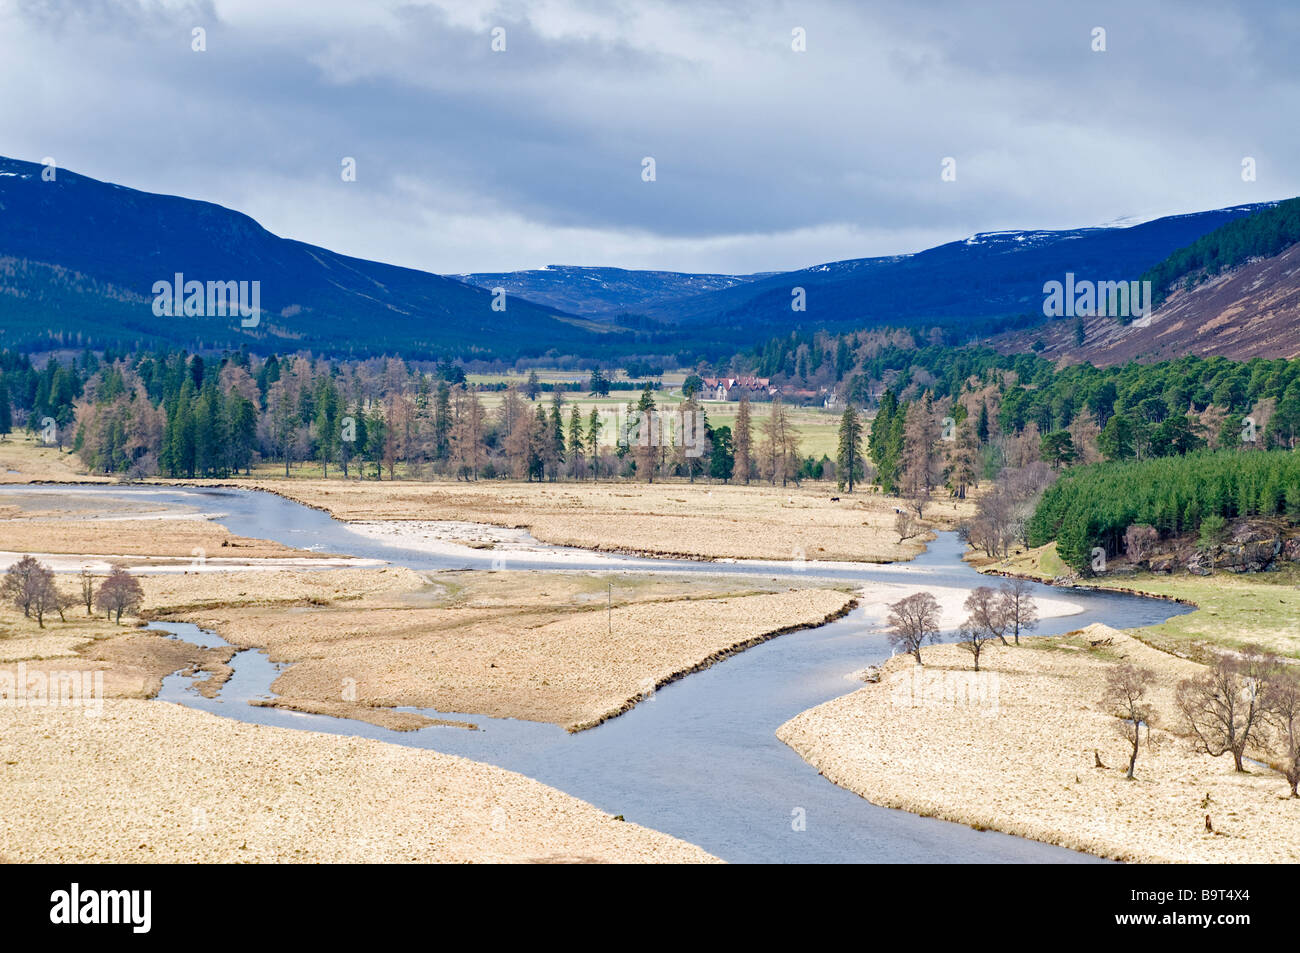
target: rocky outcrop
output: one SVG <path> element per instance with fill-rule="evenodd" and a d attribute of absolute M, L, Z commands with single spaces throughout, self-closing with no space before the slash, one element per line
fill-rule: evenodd
<path fill-rule="evenodd" d="M 1142 564 L 1152 572 L 1165 573 L 1171 572 L 1178 567 L 1178 557 L 1177 553 L 1162 553 L 1153 555 Z"/>
<path fill-rule="evenodd" d="M 1217 569 L 1233 572 L 1257 572 L 1271 569 L 1284 548 L 1285 542 L 1281 527 L 1268 522 L 1247 520 L 1234 525 L 1228 538 L 1224 542 L 1198 549 L 1187 562 L 1187 571 L 1200 575 L 1208 575 Z"/>
<path fill-rule="evenodd" d="M 1107 575 L 1130 572 L 1137 566 L 1156 573 L 1166 573 L 1184 569 L 1192 574 L 1207 575 L 1222 571 L 1238 573 L 1270 571 L 1283 561 L 1300 562 L 1300 529 L 1280 521 L 1261 519 L 1244 519 L 1230 522 L 1225 538 L 1217 543 L 1202 546 L 1196 538 L 1184 537 L 1164 541 L 1159 550 L 1137 564 L 1120 561 L 1113 562 Z"/>

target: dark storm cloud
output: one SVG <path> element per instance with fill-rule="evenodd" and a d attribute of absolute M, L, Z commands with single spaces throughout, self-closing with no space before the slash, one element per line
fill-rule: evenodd
<path fill-rule="evenodd" d="M 0 72 L 7 88 L 31 91 L 0 106 L 10 154 L 33 160 L 52 155 L 66 167 L 125 184 L 215 201 L 246 211 L 275 231 L 350 253 L 446 272 L 531 267 L 553 262 L 739 271 L 797 267 L 823 260 L 907 251 L 983 229 L 1093 224 L 1123 216 L 1147 217 L 1296 194 L 1296 72 L 1291 64 L 1300 13 L 1264 4 L 844 3 L 314 3 L 295 11 L 259 2 L 6 3 L 0 0 Z M 337 173 L 342 156 L 357 158 L 358 182 L 344 184 Z M 1259 182 L 1241 182 L 1241 157 L 1258 159 Z M 940 159 L 957 159 L 957 182 L 940 181 Z M 640 180 L 642 156 L 656 158 L 657 181 Z M 491 51 L 491 28 L 506 29 L 507 50 Z M 807 52 L 791 51 L 793 28 L 807 30 Z M 190 50 L 193 28 L 207 30 L 207 51 Z M 1093 27 L 1106 29 L 1106 52 L 1091 50 Z"/>

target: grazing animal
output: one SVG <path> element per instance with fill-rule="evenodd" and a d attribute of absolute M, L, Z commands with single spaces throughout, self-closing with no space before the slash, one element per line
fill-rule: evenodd
<path fill-rule="evenodd" d="M 835 502 L 839 502 L 841 498 L 837 497 L 832 497 L 831 496 L 830 501 Z"/>

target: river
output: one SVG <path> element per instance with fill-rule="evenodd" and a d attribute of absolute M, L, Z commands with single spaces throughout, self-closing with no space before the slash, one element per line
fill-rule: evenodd
<path fill-rule="evenodd" d="M 270 686 L 280 671 L 260 650 L 240 651 L 233 661 L 235 673 L 215 699 L 203 699 L 179 673 L 166 679 L 158 698 L 245 722 L 366 737 L 460 755 L 520 772 L 632 821 L 677 836 L 732 862 L 977 862 L 1044 863 L 1095 862 L 1097 858 L 1041 843 L 879 807 L 827 781 L 775 736 L 775 729 L 793 715 L 860 687 L 845 674 L 885 660 L 892 654 L 883 632 L 861 609 L 836 621 L 775 638 L 663 688 L 630 711 L 596 728 L 572 735 L 555 725 L 418 709 L 428 715 L 474 722 L 479 730 L 434 725 L 412 732 L 395 732 L 364 723 L 248 705 L 249 699 L 273 697 Z M 358 533 L 322 512 L 262 491 L 210 488 L 6 486 L 1 491 L 144 494 L 150 505 L 218 518 L 232 533 L 362 558 L 379 559 L 421 571 L 488 568 L 495 557 L 491 552 L 433 553 L 390 545 Z M 769 562 L 716 563 L 614 557 L 554 548 L 555 559 L 529 562 L 527 569 L 762 574 L 808 583 L 815 579 L 898 582 L 901 576 L 937 586 L 971 586 L 989 583 L 961 560 L 963 546 L 954 533 L 944 533 L 911 563 L 809 565 Z M 1178 604 L 1121 594 L 1074 590 L 1068 595 L 1084 612 L 1043 621 L 1037 634 L 1064 632 L 1095 622 L 1121 627 L 1149 625 L 1188 610 Z M 223 644 L 219 637 L 187 623 L 155 623 L 152 627 L 200 644 Z M 1039 585 L 1036 596 L 1061 594 Z"/>

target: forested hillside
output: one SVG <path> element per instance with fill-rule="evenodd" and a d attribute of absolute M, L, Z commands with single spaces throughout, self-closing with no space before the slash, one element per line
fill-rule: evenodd
<path fill-rule="evenodd" d="M 1273 257 L 1300 240 L 1300 198 L 1293 198 L 1259 210 L 1248 216 L 1230 221 L 1175 252 L 1142 274 L 1141 279 L 1151 281 L 1155 305 L 1162 303 L 1177 286 L 1190 288 L 1221 272 L 1237 266 L 1251 259 Z"/>
<path fill-rule="evenodd" d="M 1124 551 L 1124 533 L 1133 525 L 1152 526 L 1162 537 L 1202 532 L 1203 526 L 1221 527 L 1224 520 L 1255 516 L 1300 519 L 1300 455 L 1283 451 L 1256 452 L 1198 451 L 1182 456 L 1124 463 L 1105 463 L 1071 470 L 1047 489 L 1030 522 L 1027 542 L 1035 546 L 1056 540 L 1058 556 L 1078 571 L 1089 568 L 1094 547 L 1103 549 L 1109 557 Z"/>
<path fill-rule="evenodd" d="M 169 345 L 207 352 L 246 347 L 266 353 L 279 349 L 310 348 L 336 355 L 410 354 L 426 358 L 558 354 L 596 355 L 623 351 L 636 335 L 607 325 L 600 326 L 515 297 L 494 309 L 491 292 L 431 273 L 353 258 L 272 234 L 247 215 L 206 202 L 137 191 L 61 170 L 53 181 L 45 181 L 40 164 L 0 158 L 0 344 L 12 350 L 38 351 L 63 348 L 138 349 Z M 185 282 L 257 282 L 259 317 L 252 326 L 224 307 L 210 314 L 207 304 L 181 315 L 155 313 L 155 282 L 172 282 L 179 272 Z"/>
<path fill-rule="evenodd" d="M 905 499 L 919 514 L 937 486 L 964 497 L 972 485 L 997 480 L 978 495 L 977 516 L 967 527 L 970 542 L 991 556 L 1006 556 L 1013 545 L 1038 545 L 1056 539 L 1061 557 L 1077 570 L 1088 570 L 1093 546 L 1115 555 L 1129 526 L 1147 525 L 1157 541 L 1201 532 L 1207 522 L 1247 517 L 1294 518 L 1300 514 L 1300 463 L 1300 360 L 1234 362 L 1192 358 L 1152 365 L 1134 363 L 1104 370 L 1081 364 L 1060 369 L 1029 354 L 1006 358 L 978 350 L 949 355 L 949 374 L 938 378 L 942 349 L 915 350 L 906 369 L 882 374 L 894 384 L 880 398 L 868 448 L 879 486 Z M 891 354 L 885 363 L 898 364 L 902 351 Z M 1060 483 L 1039 498 L 1058 475 Z"/>

